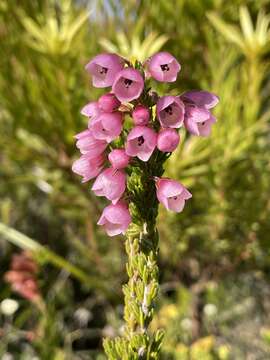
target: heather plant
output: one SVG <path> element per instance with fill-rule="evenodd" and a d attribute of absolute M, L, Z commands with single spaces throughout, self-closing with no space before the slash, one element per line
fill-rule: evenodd
<path fill-rule="evenodd" d="M 91 74 L 93 86 L 100 88 L 112 87 L 112 92 L 102 95 L 98 101 L 91 102 L 84 106 L 81 113 L 89 119 L 88 128 L 75 136 L 77 145 L 82 155 L 73 165 L 72 170 L 83 177 L 83 182 L 96 178 L 91 188 L 96 196 L 103 196 L 112 202 L 103 211 L 97 225 L 102 225 L 109 236 L 126 234 L 127 270 L 129 281 L 123 288 L 125 299 L 124 319 L 125 323 L 122 337 L 104 340 L 104 349 L 110 359 L 155 359 L 159 358 L 163 335 L 163 331 L 159 329 L 151 335 L 148 328 L 154 314 L 154 309 L 159 287 L 159 276 L 158 259 L 159 241 L 156 223 L 159 201 L 168 210 L 179 213 L 183 211 L 186 201 L 192 197 L 191 193 L 180 183 L 175 180 L 163 177 L 164 164 L 171 154 L 177 147 L 180 141 L 179 130 L 183 125 L 193 136 L 210 136 L 212 126 L 216 121 L 215 117 L 211 114 L 211 110 L 219 101 L 217 96 L 206 91 L 189 91 L 177 96 L 167 95 L 161 96 L 152 89 L 151 80 L 170 83 L 175 81 L 181 68 L 179 63 L 169 52 L 160 52 L 152 56 L 143 63 L 137 61 L 133 63 L 115 54 L 99 54 L 86 65 L 86 70 Z"/>
<path fill-rule="evenodd" d="M 149 331 L 165 330 L 160 357 L 166 359 L 245 359 L 249 357 L 266 360 L 269 355 L 269 177 L 269 0 L 220 0 L 132 1 L 98 1 L 44 0 L 15 2 L 2 0 L 0 4 L 0 130 L 1 134 L 0 177 L 0 260 L 1 264 L 0 295 L 0 357 L 53 359 L 60 358 L 104 360 L 101 338 L 122 335 L 123 316 L 121 286 L 128 280 L 124 270 L 123 241 L 107 237 L 102 225 L 96 224 L 108 200 L 98 197 L 69 170 L 75 157 L 73 136 L 85 127 L 88 118 L 78 114 L 83 104 L 102 95 L 102 89 L 91 87 L 82 69 L 88 58 L 103 51 L 118 54 L 125 58 L 142 62 L 159 51 L 168 51 L 184 64 L 174 84 L 152 81 L 153 89 L 160 94 L 178 95 L 190 89 L 205 88 L 220 95 L 221 104 L 217 109 L 218 126 L 213 126 L 211 137 L 190 136 L 183 129 L 162 129 L 156 147 L 168 151 L 179 143 L 164 165 L 164 176 L 179 180 L 194 195 L 182 213 L 169 212 L 161 205 L 157 222 L 159 233 L 159 295 L 156 299 L 155 314 Z M 47 312 L 40 312 L 3 280 L 14 254 L 19 248 L 30 250 L 39 266 L 38 282 L 41 295 Z M 134 125 L 145 126 L 148 111 L 140 104 L 131 117 L 126 113 L 125 124 L 128 133 Z M 105 151 L 113 167 L 120 159 L 123 165 L 130 158 L 121 147 Z M 16 302 L 17 309 L 12 316 L 5 313 L 9 298 Z M 169 133 L 174 142 L 169 147 L 166 138 Z M 29 331 L 37 335 L 26 338 Z"/>

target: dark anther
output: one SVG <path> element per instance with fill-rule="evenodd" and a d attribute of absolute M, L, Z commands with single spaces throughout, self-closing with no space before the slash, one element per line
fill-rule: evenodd
<path fill-rule="evenodd" d="M 176 196 L 172 198 L 175 200 L 177 200 L 178 197 Z"/>
<path fill-rule="evenodd" d="M 169 107 L 165 108 L 165 112 L 169 114 L 170 115 L 174 114 L 173 113 L 173 110 L 171 106 L 167 106 Z"/>
<path fill-rule="evenodd" d="M 125 79 L 124 82 L 126 88 L 127 88 L 131 85 L 133 81 L 129 79 Z"/>
<path fill-rule="evenodd" d="M 144 142 L 145 141 L 143 136 L 139 136 L 141 137 L 138 137 L 137 142 L 138 140 L 138 146 L 141 146 Z"/>
<path fill-rule="evenodd" d="M 103 67 L 101 67 L 101 69 L 99 71 L 100 74 L 107 74 L 108 70 L 107 68 Z"/>
<path fill-rule="evenodd" d="M 205 125 L 205 122 L 202 122 L 201 125 Z"/>
<path fill-rule="evenodd" d="M 168 64 L 162 64 L 164 65 L 160 65 L 162 71 L 169 71 L 170 69 Z"/>

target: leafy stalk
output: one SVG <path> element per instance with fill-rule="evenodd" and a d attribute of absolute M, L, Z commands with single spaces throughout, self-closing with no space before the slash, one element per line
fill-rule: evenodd
<path fill-rule="evenodd" d="M 108 339 L 104 339 L 104 348 L 107 355 L 110 360 L 122 359 L 120 360 L 142 359 L 149 360 L 158 359 L 163 335 L 163 331 L 159 330 L 155 333 L 151 334 L 149 330 L 149 325 L 153 317 L 155 304 L 159 289 L 158 246 L 159 239 L 156 227 L 156 219 L 158 212 L 158 202 L 156 197 L 155 180 L 155 176 L 161 176 L 163 173 L 163 164 L 168 156 L 156 150 L 150 159 L 147 163 L 137 160 L 133 163 L 128 182 L 128 196 L 130 199 L 130 209 L 132 216 L 133 222 L 127 233 L 125 246 L 128 259 L 127 264 L 128 283 L 123 288 L 125 301 L 124 316 L 125 324 L 122 336 L 112 340 Z"/>

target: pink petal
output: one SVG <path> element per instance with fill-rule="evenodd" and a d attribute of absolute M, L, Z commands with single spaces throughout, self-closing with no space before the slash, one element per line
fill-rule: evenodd
<path fill-rule="evenodd" d="M 212 93 L 206 91 L 202 91 L 194 90 L 192 91 L 188 91 L 181 95 L 181 98 L 190 100 L 195 103 L 198 107 L 204 107 L 208 109 L 212 108 L 217 105 L 219 101 L 219 97 L 216 95 Z"/>
<path fill-rule="evenodd" d="M 198 124 L 198 128 L 200 136 L 202 136 L 206 137 L 210 135 L 212 126 L 216 121 L 215 117 L 213 116 L 211 116 L 206 122 Z"/>
<path fill-rule="evenodd" d="M 83 155 L 77 160 L 73 163 L 72 167 L 72 171 L 77 174 L 82 176 L 83 178 L 82 182 L 86 182 L 94 178 L 99 174 L 102 169 L 104 160 L 102 156 L 92 159 L 87 156 L 87 154 L 86 154 L 84 155 Z"/>
<path fill-rule="evenodd" d="M 207 121 L 210 117 L 211 115 L 210 111 L 204 108 L 195 106 L 188 106 L 186 107 L 185 118 L 187 118 L 191 117 L 193 121 L 198 122 L 203 122 Z"/>
<path fill-rule="evenodd" d="M 126 174 L 120 170 L 116 170 L 112 168 L 108 168 L 103 171 L 97 178 L 92 187 L 92 191 L 93 190 L 97 196 L 104 196 L 108 199 L 114 204 L 120 199 L 123 194 L 125 190 L 126 184 Z"/>
<path fill-rule="evenodd" d="M 198 127 L 198 125 L 192 118 L 188 118 L 186 119 L 185 119 L 184 123 L 185 127 L 190 133 L 194 135 L 199 136 L 200 134 Z"/>
<path fill-rule="evenodd" d="M 113 149 L 108 156 L 108 158 L 113 168 L 118 169 L 125 168 L 129 163 L 130 157 L 126 154 L 125 149 Z"/>
<path fill-rule="evenodd" d="M 126 147 L 126 151 L 127 155 L 132 156 L 136 156 L 143 161 L 148 161 L 154 150 L 156 146 L 157 140 L 157 135 L 154 130 L 145 126 L 137 126 L 132 129 L 127 138 Z M 141 138 L 142 142 L 139 142 Z"/>
<path fill-rule="evenodd" d="M 185 200 L 179 196 L 177 197 L 168 198 L 168 210 L 170 210 L 176 212 L 181 212 L 184 208 L 185 204 Z"/>
<path fill-rule="evenodd" d="M 163 82 L 173 82 L 176 80 L 178 72 L 180 71 L 181 67 L 177 60 L 170 54 L 167 52 L 161 52 L 154 55 L 149 59 L 148 66 L 148 70 L 150 74 L 155 80 Z"/>
<path fill-rule="evenodd" d="M 184 120 L 185 108 L 184 103 L 178 98 L 180 97 L 172 96 L 163 96 L 158 100 L 157 105 L 157 115 L 160 122 L 163 127 L 165 127 L 178 128 L 182 126 Z"/>
<path fill-rule="evenodd" d="M 150 115 L 149 108 L 143 105 L 137 105 L 133 111 L 132 113 L 132 117 L 135 124 L 136 125 L 147 125 L 149 121 Z"/>
<path fill-rule="evenodd" d="M 112 112 L 116 110 L 120 105 L 121 104 L 120 102 L 113 93 L 109 93 L 101 96 L 98 101 L 98 104 L 101 110 L 105 112 Z"/>
<path fill-rule="evenodd" d="M 98 102 L 90 102 L 82 108 L 81 113 L 83 115 L 88 117 L 92 117 L 98 115 L 100 112 L 99 105 L 98 107 Z"/>
<path fill-rule="evenodd" d="M 180 137 L 178 133 L 175 129 L 173 129 L 167 128 L 169 129 L 164 129 L 159 132 L 157 140 L 157 147 L 160 151 L 165 152 L 170 152 L 174 151 L 177 147 L 179 143 L 180 139 Z"/>
<path fill-rule="evenodd" d="M 115 139 L 119 136 L 122 130 L 122 114 L 119 112 L 115 112 L 113 113 L 103 113 L 98 116 L 99 117 L 94 118 L 90 124 L 90 128 L 92 131 L 93 136 L 97 139 L 102 140 L 104 140 L 109 143 L 110 142 Z"/>
<path fill-rule="evenodd" d="M 124 62 L 122 58 L 115 54 L 99 54 L 87 64 L 85 68 L 92 76 L 93 86 L 101 88 L 110 86 L 112 85 L 117 74 L 124 66 Z"/>
<path fill-rule="evenodd" d="M 115 204 L 112 204 L 108 206 L 104 209 L 102 214 L 98 222 L 98 225 L 102 225 L 104 226 L 106 231 L 109 236 L 114 236 L 125 232 L 131 222 L 131 217 L 128 209 L 126 204 L 124 202 L 120 201 Z"/>
<path fill-rule="evenodd" d="M 141 94 L 143 90 L 144 86 L 144 81 L 142 76 L 139 71 L 132 68 L 125 68 L 116 75 L 112 88 L 115 95 L 121 102 L 128 102 L 138 98 Z"/>

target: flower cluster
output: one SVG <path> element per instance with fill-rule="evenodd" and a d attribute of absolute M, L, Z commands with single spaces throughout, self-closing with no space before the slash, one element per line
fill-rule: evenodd
<path fill-rule="evenodd" d="M 98 196 L 103 196 L 112 202 L 104 210 L 97 224 L 103 225 L 108 235 L 113 236 L 125 232 L 131 221 L 131 216 L 128 208 L 126 190 L 128 171 L 135 161 L 148 162 L 155 151 L 169 154 L 175 150 L 180 142 L 179 129 L 184 126 L 192 135 L 208 136 L 216 120 L 210 111 L 219 101 L 217 95 L 204 91 L 189 91 L 177 96 L 168 95 L 160 97 L 148 87 L 151 78 L 161 82 L 174 82 L 181 68 L 177 60 L 170 54 L 166 52 L 161 52 L 154 55 L 143 64 L 137 62 L 133 64 L 115 54 L 99 54 L 86 65 L 86 70 L 91 74 L 93 86 L 100 88 L 111 87 L 111 91 L 103 95 L 96 101 L 88 103 L 80 112 L 89 119 L 87 129 L 76 135 L 76 145 L 81 153 L 81 157 L 75 161 L 72 168 L 74 172 L 82 176 L 84 182 L 96 178 L 92 186 L 93 192 Z M 168 210 L 179 212 L 183 210 L 185 203 L 192 195 L 182 184 L 174 180 L 154 177 L 157 198 Z"/>
<path fill-rule="evenodd" d="M 30 253 L 25 251 L 21 253 L 13 255 L 9 271 L 5 273 L 5 279 L 11 286 L 12 290 L 18 293 L 23 297 L 29 300 L 34 302 L 40 299 L 41 294 L 40 293 L 36 277 L 38 270 L 38 266 L 31 257 Z"/>

